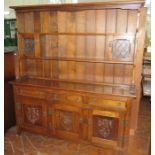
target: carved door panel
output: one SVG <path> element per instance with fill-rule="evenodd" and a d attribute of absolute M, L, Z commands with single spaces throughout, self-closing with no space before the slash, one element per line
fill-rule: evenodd
<path fill-rule="evenodd" d="M 35 46 L 34 36 L 30 34 L 27 36 L 22 35 L 18 36 L 20 37 L 21 49 L 23 50 L 20 51 L 23 55 L 28 56 L 34 56 Z"/>
<path fill-rule="evenodd" d="M 97 110 L 93 110 L 91 113 L 89 124 L 89 138 L 91 141 L 93 143 L 102 146 L 100 145 L 110 147 L 118 147 L 123 145 L 123 141 L 125 128 L 124 123 L 124 117 L 125 115 L 118 112 Z"/>
<path fill-rule="evenodd" d="M 40 133 L 45 132 L 47 127 L 47 109 L 45 102 L 42 100 L 26 98 L 21 98 L 19 101 L 18 105 L 20 105 L 21 111 L 21 118 L 19 118 L 21 123 L 20 124 L 21 127 L 26 129 Z"/>
<path fill-rule="evenodd" d="M 80 130 L 81 124 L 83 119 L 81 115 L 81 109 L 78 107 L 67 105 L 65 105 L 57 104 L 53 106 L 54 112 L 53 111 L 54 117 L 53 121 L 54 135 L 55 135 L 61 138 L 65 138 L 75 140 L 79 139 L 80 135 Z"/>

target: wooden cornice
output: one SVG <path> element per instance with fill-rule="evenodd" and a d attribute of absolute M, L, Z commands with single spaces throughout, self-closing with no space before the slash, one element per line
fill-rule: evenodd
<path fill-rule="evenodd" d="M 70 11 L 83 10 L 87 10 L 94 9 L 92 10 L 109 9 L 114 9 L 112 8 L 119 9 L 138 9 L 144 6 L 144 0 L 139 0 L 135 1 L 131 0 L 129 1 L 113 1 L 103 2 L 87 3 L 65 4 L 49 4 L 35 5 L 31 5 L 13 6 L 9 7 L 13 9 L 14 9 L 18 12 L 26 12 L 31 10 L 34 11 L 44 11 L 48 10 L 59 11 Z"/>

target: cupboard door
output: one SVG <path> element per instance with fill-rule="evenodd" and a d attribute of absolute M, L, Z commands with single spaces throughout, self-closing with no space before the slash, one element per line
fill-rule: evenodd
<path fill-rule="evenodd" d="M 17 121 L 19 118 L 20 122 L 19 125 L 21 128 L 40 133 L 45 133 L 47 130 L 47 107 L 44 101 L 42 100 L 32 98 L 24 97 L 19 97 L 18 101 L 17 101 L 16 105 L 18 105 L 18 112 L 19 116 L 17 116 Z M 20 115 L 19 113 L 20 111 Z"/>
<path fill-rule="evenodd" d="M 54 135 L 58 136 L 57 137 L 70 139 L 73 140 L 78 140 L 80 137 L 80 127 L 83 120 L 82 116 L 81 115 L 81 109 L 78 107 L 67 105 L 59 104 L 55 104 L 54 106 L 53 104 L 54 113 L 52 114 L 54 114 L 53 118 L 54 116 L 53 122 L 54 120 Z"/>
<path fill-rule="evenodd" d="M 113 147 L 118 147 L 123 145 L 124 133 L 125 125 L 124 127 L 125 115 L 123 114 L 118 113 L 120 112 L 116 112 L 104 110 L 93 110 L 90 115 L 89 128 L 89 139 L 90 139 L 92 143 L 102 146 Z"/>

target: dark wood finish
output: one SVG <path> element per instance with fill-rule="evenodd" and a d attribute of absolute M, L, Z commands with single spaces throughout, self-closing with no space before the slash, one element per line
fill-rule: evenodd
<path fill-rule="evenodd" d="M 144 27 L 145 19 L 141 19 L 146 10 L 143 7 L 144 1 L 129 1 L 127 2 L 110 2 L 96 3 L 74 4 L 52 5 L 29 6 L 11 7 L 16 10 L 17 16 L 17 25 L 19 41 L 18 43 L 17 64 L 16 68 L 17 76 L 17 80 L 13 82 L 15 101 L 17 106 L 16 111 L 17 124 L 19 131 L 23 129 L 62 138 L 66 138 L 78 141 L 86 141 L 100 146 L 121 149 L 126 149 L 130 133 L 136 128 L 138 101 L 140 94 L 139 86 L 141 73 L 138 69 L 141 65 L 142 52 L 144 37 Z M 30 20 L 26 23 L 28 16 Z"/>
<path fill-rule="evenodd" d="M 14 52 L 9 52 L 4 54 L 4 132 L 6 132 L 11 126 L 15 125 L 15 109 L 14 104 L 13 91 L 12 87 L 9 83 L 10 80 L 14 80 L 15 79 L 14 66 Z"/>

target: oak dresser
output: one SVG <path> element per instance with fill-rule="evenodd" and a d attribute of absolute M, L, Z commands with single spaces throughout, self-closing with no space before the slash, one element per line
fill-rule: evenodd
<path fill-rule="evenodd" d="M 134 133 L 137 125 L 137 118 L 141 89 L 140 85 L 141 81 L 141 76 L 143 49 L 145 30 L 146 7 L 144 9 L 144 1 L 134 1 L 116 2 L 91 3 L 67 4 L 56 4 L 21 6 L 16 6 L 10 7 L 16 10 L 18 38 L 18 51 L 16 54 L 16 80 L 12 82 L 14 91 L 17 127 L 19 133 L 23 130 L 77 141 L 91 143 L 102 147 L 106 147 L 116 149 L 122 149 L 126 148 L 130 135 Z"/>

